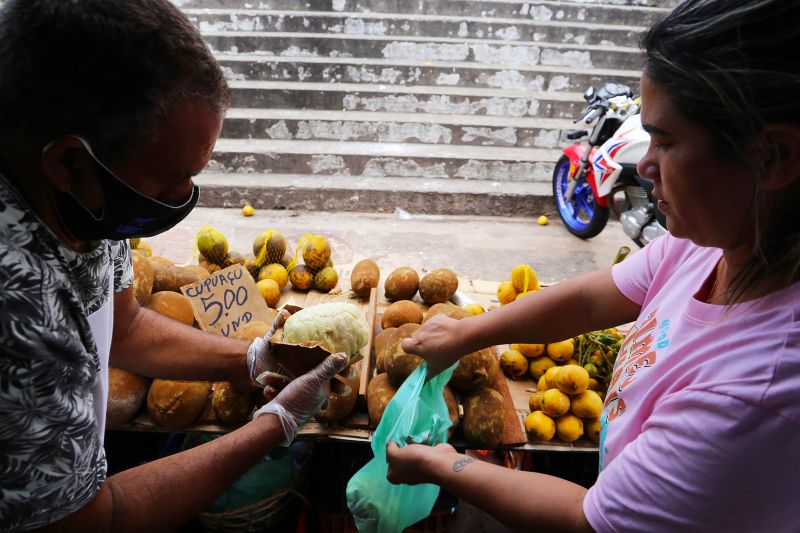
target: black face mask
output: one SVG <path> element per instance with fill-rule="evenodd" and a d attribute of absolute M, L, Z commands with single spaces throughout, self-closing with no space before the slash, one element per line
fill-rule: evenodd
<path fill-rule="evenodd" d="M 185 218 L 195 206 L 199 197 L 199 188 L 195 185 L 187 201 L 179 205 L 169 205 L 139 193 L 115 175 L 95 157 L 88 141 L 78 136 L 74 136 L 83 144 L 92 159 L 97 177 L 102 189 L 103 201 L 99 212 L 94 212 L 81 203 L 72 193 L 68 193 L 55 189 L 56 204 L 61 221 L 67 231 L 82 241 L 93 241 L 105 239 L 122 240 L 137 237 L 149 237 L 163 232 L 173 227 Z M 48 149 L 49 145 L 44 148 L 43 152 Z"/>

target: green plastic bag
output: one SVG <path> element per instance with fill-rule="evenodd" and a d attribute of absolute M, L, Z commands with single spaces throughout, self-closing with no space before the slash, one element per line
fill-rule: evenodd
<path fill-rule="evenodd" d="M 386 445 L 392 440 L 401 446 L 410 441 L 432 445 L 447 442 L 448 430 L 452 425 L 443 396 L 443 391 L 453 372 L 455 365 L 425 383 L 427 365 L 423 362 L 405 381 L 389 403 L 373 436 L 371 447 L 375 457 L 350 479 L 346 490 L 348 505 L 360 533 L 401 533 L 403 529 L 427 517 L 431 512 L 441 488 L 434 484 L 406 485 L 393 485 L 387 479 Z"/>

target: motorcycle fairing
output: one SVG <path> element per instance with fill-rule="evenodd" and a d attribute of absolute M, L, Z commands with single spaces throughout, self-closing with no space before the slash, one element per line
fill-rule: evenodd
<path fill-rule="evenodd" d="M 648 133 L 641 128 L 641 116 L 637 114 L 628 118 L 620 127 L 616 134 L 597 149 L 590 158 L 592 187 L 598 198 L 607 199 L 617 181 L 622 170 L 622 163 L 635 165 L 645 154 L 649 145 L 650 137 Z"/>
<path fill-rule="evenodd" d="M 582 144 L 574 144 L 567 147 L 563 150 L 564 155 L 570 160 L 570 179 L 573 179 L 574 172 L 578 168 L 581 158 L 585 152 L 586 146 Z M 608 198 L 599 194 L 597 186 L 595 182 L 593 168 L 591 161 L 598 149 L 593 148 L 590 154 L 590 161 L 587 166 L 586 173 L 586 178 L 592 189 L 595 201 L 599 206 L 608 207 Z"/>

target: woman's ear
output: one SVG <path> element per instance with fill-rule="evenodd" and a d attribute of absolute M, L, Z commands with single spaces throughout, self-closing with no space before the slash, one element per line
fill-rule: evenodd
<path fill-rule="evenodd" d="M 81 142 L 77 138 L 68 136 L 56 139 L 47 145 L 42 151 L 41 164 L 42 173 L 45 177 L 54 187 L 63 192 L 74 192 L 75 181 L 88 171 L 93 173 L 90 165 L 89 156 Z"/>
<path fill-rule="evenodd" d="M 764 128 L 759 138 L 760 155 L 765 173 L 761 181 L 761 187 L 765 189 L 774 190 L 782 189 L 791 185 L 800 179 L 800 124 L 786 122 L 771 124 Z"/>

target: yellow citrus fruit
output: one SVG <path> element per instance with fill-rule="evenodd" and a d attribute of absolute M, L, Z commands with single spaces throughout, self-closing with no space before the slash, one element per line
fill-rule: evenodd
<path fill-rule="evenodd" d="M 556 429 L 556 423 L 547 415 L 540 411 L 536 411 L 529 414 L 525 420 L 525 429 L 529 439 L 543 441 L 550 441 L 554 436 Z"/>
<path fill-rule="evenodd" d="M 510 348 L 520 351 L 525 357 L 532 358 L 538 358 L 544 354 L 545 344 L 519 344 L 512 344 Z"/>
<path fill-rule="evenodd" d="M 269 230 L 259 234 L 255 239 L 253 243 L 253 253 L 259 265 L 278 263 L 281 264 L 286 252 L 287 244 L 285 237 L 279 231 L 273 230 Z M 266 244 L 266 249 L 263 248 Z"/>
<path fill-rule="evenodd" d="M 556 366 L 556 364 L 553 360 L 546 356 L 543 356 L 530 360 L 529 365 L 529 372 L 533 379 L 538 380 L 543 376 L 548 369 Z"/>
<path fill-rule="evenodd" d="M 538 392 L 539 391 L 545 391 L 549 389 L 549 387 L 547 383 L 545 375 L 542 375 L 539 379 L 537 385 Z"/>
<path fill-rule="evenodd" d="M 517 296 L 517 292 L 514 288 L 511 281 L 504 281 L 498 286 L 497 293 L 497 297 L 500 304 L 503 305 L 513 302 Z"/>
<path fill-rule="evenodd" d="M 224 235 L 210 226 L 205 226 L 199 230 L 196 236 L 196 245 L 201 255 L 211 262 L 222 266 L 228 254 L 228 242 Z"/>
<path fill-rule="evenodd" d="M 282 290 L 286 285 L 288 280 L 288 274 L 285 268 L 280 263 L 272 263 L 262 268 L 258 275 L 258 280 L 269 279 L 276 281 Z"/>
<path fill-rule="evenodd" d="M 337 286 L 339 277 L 337 271 L 332 267 L 326 267 L 317 272 L 314 278 L 313 288 L 323 292 L 328 292 Z"/>
<path fill-rule="evenodd" d="M 305 263 L 310 269 L 315 270 L 321 269 L 327 266 L 328 261 L 331 257 L 331 248 L 326 238 L 320 235 L 310 235 L 303 249 L 302 255 Z"/>
<path fill-rule="evenodd" d="M 541 410 L 540 399 L 542 392 L 538 391 L 534 391 L 529 398 L 529 410 L 532 412 Z"/>
<path fill-rule="evenodd" d="M 142 251 L 146 257 L 152 257 L 153 254 L 151 245 L 147 242 L 143 241 L 140 241 L 136 249 Z"/>
<path fill-rule="evenodd" d="M 537 222 L 538 224 L 543 226 L 548 224 L 548 217 L 545 215 L 540 215 L 537 220 Z"/>
<path fill-rule="evenodd" d="M 590 440 L 596 444 L 599 444 L 600 438 L 601 427 L 599 418 L 593 418 L 591 419 L 584 420 L 584 433 Z"/>
<path fill-rule="evenodd" d="M 573 357 L 574 358 L 570 358 L 567 362 L 566 360 L 565 365 L 579 365 L 579 361 Z"/>
<path fill-rule="evenodd" d="M 556 388 L 556 379 L 560 368 L 559 366 L 555 366 L 547 369 L 544 375 L 547 385 L 548 389 L 552 388 Z"/>
<path fill-rule="evenodd" d="M 589 387 L 588 385 L 589 390 L 598 391 L 602 390 L 601 389 L 601 385 L 599 381 L 593 378 L 590 378 L 589 383 Z"/>
<path fill-rule="evenodd" d="M 526 264 L 522 264 L 514 267 L 511 273 L 511 281 L 513 286 L 517 293 L 520 293 L 539 290 L 540 288 L 537 276 L 533 268 Z"/>
<path fill-rule="evenodd" d="M 573 442 L 582 436 L 584 431 L 583 422 L 581 419 L 574 415 L 570 414 L 565 414 L 555 421 L 557 434 L 559 439 L 565 442 Z"/>
<path fill-rule="evenodd" d="M 242 214 L 247 217 L 253 216 L 254 212 L 254 207 L 248 204 L 242 207 Z"/>
<path fill-rule="evenodd" d="M 536 291 L 524 291 L 526 292 L 521 292 L 516 295 L 515 300 L 518 300 L 535 292 Z"/>
<path fill-rule="evenodd" d="M 255 264 L 255 260 L 252 258 L 246 258 L 243 264 L 244 267 L 252 277 L 254 281 L 258 281 L 258 279 L 261 269 Z"/>
<path fill-rule="evenodd" d="M 505 373 L 510 376 L 515 378 L 523 376 L 528 369 L 528 361 L 518 350 L 509 349 L 502 353 L 500 359 L 500 366 Z"/>
<path fill-rule="evenodd" d="M 226 257 L 221 266 L 224 268 L 226 268 L 235 264 L 240 264 L 245 265 L 246 259 L 241 253 L 234 251 L 229 251 Z"/>
<path fill-rule="evenodd" d="M 561 366 L 555 379 L 555 384 L 557 388 L 566 394 L 573 396 L 580 394 L 587 390 L 590 377 L 587 371 L 581 365 L 565 365 Z"/>
<path fill-rule="evenodd" d="M 603 401 L 595 391 L 587 390 L 582 393 L 571 398 L 571 410 L 573 414 L 581 418 L 595 418 L 600 416 L 603 405 Z"/>
<path fill-rule="evenodd" d="M 472 314 L 476 316 L 484 313 L 485 311 L 484 309 L 481 305 L 476 303 L 471 303 L 473 304 L 468 304 L 464 306 L 464 309 Z"/>
<path fill-rule="evenodd" d="M 311 288 L 314 280 L 314 273 L 304 265 L 301 264 L 296 266 L 289 274 L 289 279 L 294 287 L 299 290 L 307 290 Z"/>
<path fill-rule="evenodd" d="M 264 279 L 257 282 L 257 286 L 259 291 L 269 307 L 275 308 L 281 296 L 281 291 L 278 283 L 271 279 Z"/>
<path fill-rule="evenodd" d="M 543 392 L 540 398 L 540 405 L 542 412 L 552 417 L 558 417 L 567 413 L 570 408 L 570 401 L 569 397 L 557 389 L 552 389 L 552 388 Z"/>
<path fill-rule="evenodd" d="M 574 342 L 571 338 L 566 340 L 547 344 L 546 351 L 548 356 L 557 362 L 564 362 L 570 359 L 574 353 Z"/>

